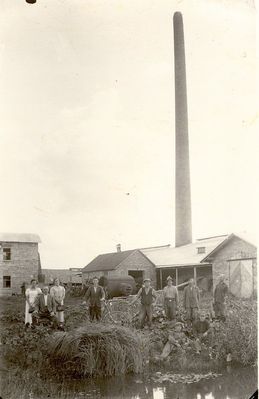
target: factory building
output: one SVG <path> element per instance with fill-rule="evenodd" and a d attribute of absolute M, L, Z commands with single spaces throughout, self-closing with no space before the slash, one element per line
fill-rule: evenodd
<path fill-rule="evenodd" d="M 212 291 L 217 283 L 220 274 L 224 274 L 231 293 L 236 296 L 248 298 L 256 295 L 256 283 L 257 279 L 256 272 L 257 258 L 255 245 L 247 240 L 243 235 L 231 234 L 195 240 L 195 242 L 177 247 L 173 247 L 169 245 L 164 246 L 130 250 L 99 255 L 95 258 L 82 270 L 83 280 L 91 278 L 94 276 L 119 277 L 130 275 L 134 277 L 138 285 L 142 283 L 145 277 L 151 278 L 153 287 L 159 290 L 163 288 L 166 284 L 166 280 L 169 275 L 173 277 L 175 285 L 180 285 L 186 282 L 191 278 L 195 279 L 198 286 L 202 291 Z"/>

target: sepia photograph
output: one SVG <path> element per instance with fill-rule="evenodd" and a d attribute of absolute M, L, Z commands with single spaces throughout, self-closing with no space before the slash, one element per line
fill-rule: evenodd
<path fill-rule="evenodd" d="M 0 360 L 0 399 L 254 399 L 258 397 L 257 340 L 257 207 L 258 181 L 256 174 L 258 153 L 257 43 L 256 36 L 258 5 L 252 0 L 0 0 Z"/>

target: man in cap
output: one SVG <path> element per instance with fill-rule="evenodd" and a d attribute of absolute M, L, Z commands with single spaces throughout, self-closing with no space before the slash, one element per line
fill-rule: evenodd
<path fill-rule="evenodd" d="M 149 278 L 145 278 L 143 282 L 144 282 L 144 286 L 140 288 L 136 297 L 131 303 L 130 305 L 134 304 L 139 298 L 141 302 L 141 307 L 139 317 L 140 328 L 144 328 L 145 321 L 147 318 L 147 323 L 150 329 L 152 325 L 153 301 L 157 299 L 157 296 L 155 291 L 151 286 L 151 281 Z"/>
<path fill-rule="evenodd" d="M 179 301 L 178 290 L 176 289 L 178 288 L 173 285 L 173 280 L 171 276 L 167 276 L 167 286 L 164 287 L 163 292 L 163 298 L 164 308 L 166 316 L 170 321 L 175 319 Z"/>
<path fill-rule="evenodd" d="M 220 320 L 225 321 L 225 303 L 226 297 L 228 293 L 228 286 L 224 283 L 225 277 L 222 273 L 219 277 L 219 281 L 217 285 L 216 286 L 214 293 L 214 305 L 215 317 Z"/>
<path fill-rule="evenodd" d="M 198 309 L 199 309 L 200 293 L 198 288 L 195 284 L 194 278 L 190 278 L 188 286 L 185 287 L 184 292 L 184 307 L 186 311 L 186 317 L 189 328 L 191 324 L 191 323 L 197 319 Z"/>

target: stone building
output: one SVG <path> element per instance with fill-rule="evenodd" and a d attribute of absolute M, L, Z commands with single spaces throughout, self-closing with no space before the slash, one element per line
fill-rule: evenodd
<path fill-rule="evenodd" d="M 108 277 L 124 277 L 129 275 L 133 277 L 136 281 L 137 285 L 142 283 L 144 278 L 150 278 L 154 287 L 156 286 L 156 272 L 155 265 L 143 254 L 142 250 L 138 249 L 129 250 L 125 251 L 121 251 L 120 244 L 117 247 L 117 252 L 112 253 L 102 254 L 93 259 L 82 271 L 83 279 L 84 281 L 92 278 L 95 276 L 99 277 L 103 276 Z"/>
<path fill-rule="evenodd" d="M 21 285 L 24 283 L 29 284 L 31 279 L 34 278 L 38 279 L 38 275 L 40 274 L 40 260 L 38 248 L 38 245 L 41 241 L 39 236 L 34 234 L 22 234 L 0 233 L 0 295 L 9 295 L 21 293 Z"/>

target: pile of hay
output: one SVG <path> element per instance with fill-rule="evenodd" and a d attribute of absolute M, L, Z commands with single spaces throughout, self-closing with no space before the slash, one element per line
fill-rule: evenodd
<path fill-rule="evenodd" d="M 131 372 L 138 373 L 142 372 L 145 362 L 145 341 L 134 332 L 126 327 L 96 323 L 88 323 L 86 326 L 78 328 L 68 333 L 58 332 L 49 338 L 47 343 L 46 352 L 49 364 L 56 369 L 58 373 L 69 374 L 75 376 L 109 376 L 129 373 Z"/>

